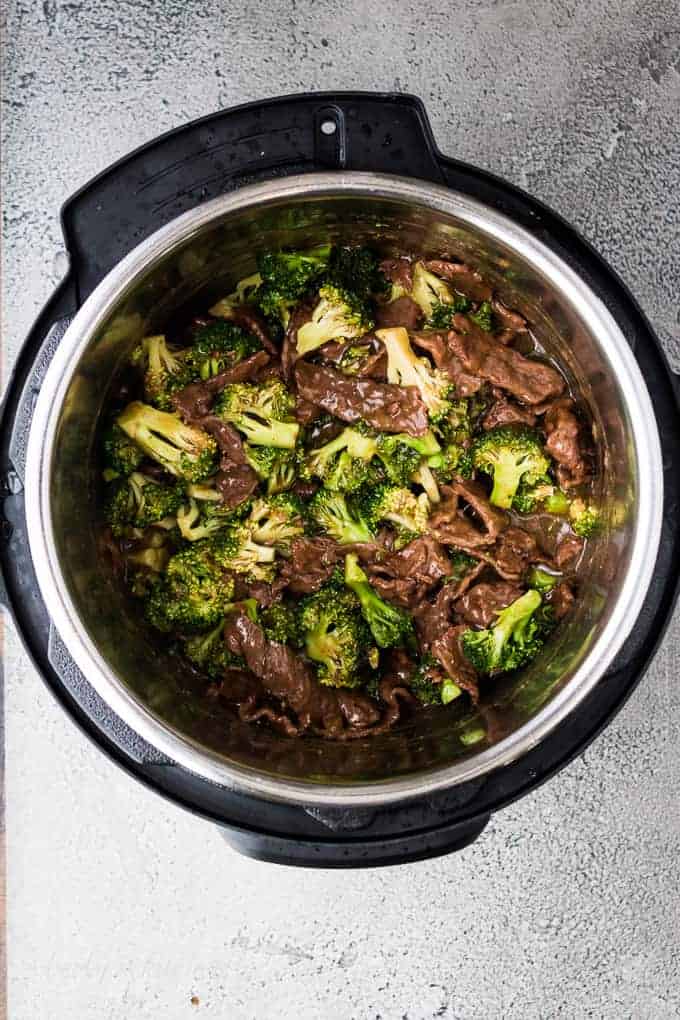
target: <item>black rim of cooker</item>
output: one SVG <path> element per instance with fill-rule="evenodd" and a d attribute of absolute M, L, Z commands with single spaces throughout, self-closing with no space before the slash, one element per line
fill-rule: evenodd
<path fill-rule="evenodd" d="M 647 667 L 663 635 L 677 594 L 680 546 L 680 387 L 648 322 L 621 279 L 574 229 L 546 206 L 496 176 L 440 154 L 435 144 L 422 101 L 409 95 L 342 92 L 299 95 L 243 105 L 202 118 L 157 138 L 113 165 L 75 194 L 61 209 L 62 228 L 70 263 L 68 274 L 45 306 L 18 356 L 0 414 L 0 601 L 8 606 L 31 659 L 53 694 L 85 733 L 127 772 L 172 801 L 223 826 L 227 839 L 245 854 L 280 863 L 333 867 L 393 864 L 448 852 L 471 843 L 488 822 L 491 813 L 523 795 L 560 770 L 592 741 L 626 700 Z M 109 270 L 146 237 L 193 206 L 249 184 L 302 173 L 334 170 L 383 172 L 435 182 L 464 193 L 516 220 L 575 270 L 608 307 L 630 344 L 651 394 L 661 438 L 665 489 L 663 525 L 655 573 L 636 625 L 608 671 L 578 708 L 549 736 L 519 760 L 484 777 L 440 793 L 376 809 L 305 808 L 249 798 L 204 780 L 161 755 L 113 715 L 78 671 L 53 628 L 39 592 L 28 548 L 23 497 L 25 451 L 33 404 L 51 358 L 72 316 Z"/>

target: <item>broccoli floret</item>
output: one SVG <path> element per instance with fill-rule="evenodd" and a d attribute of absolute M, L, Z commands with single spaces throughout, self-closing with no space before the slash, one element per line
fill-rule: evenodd
<path fill-rule="evenodd" d="M 428 459 L 427 464 L 434 472 L 436 480 L 440 483 L 448 483 L 456 476 L 467 478 L 471 477 L 473 469 L 471 450 L 455 443 L 449 443 L 441 451 Z"/>
<path fill-rule="evenodd" d="M 181 485 L 164 485 L 138 472 L 134 472 L 126 478 L 119 479 L 111 483 L 105 509 L 105 518 L 115 536 L 121 536 L 127 527 L 144 528 L 176 513 L 184 498 L 184 493 Z"/>
<path fill-rule="evenodd" d="M 554 514 L 566 514 L 569 512 L 570 502 L 566 494 L 558 487 L 554 487 L 553 491 L 544 501 L 543 508 L 546 512 Z"/>
<path fill-rule="evenodd" d="M 231 367 L 245 358 L 261 350 L 261 343 L 258 338 L 230 322 L 222 320 L 218 320 L 203 327 L 197 332 L 192 345 L 186 356 L 187 361 L 201 379 L 206 380 Z"/>
<path fill-rule="evenodd" d="M 386 294 L 391 286 L 380 269 L 378 255 L 371 249 L 364 246 L 349 247 L 335 246 L 331 253 L 326 278 L 327 283 L 341 290 L 352 294 L 363 303 L 367 303 L 372 296 Z"/>
<path fill-rule="evenodd" d="M 383 484 L 363 490 L 358 501 L 359 510 L 371 529 L 377 529 L 381 522 L 388 522 L 395 525 L 397 529 L 407 533 L 413 537 L 426 531 L 430 507 L 428 498 L 424 492 L 418 497 L 408 488 L 383 483 Z"/>
<path fill-rule="evenodd" d="M 362 366 L 365 359 L 371 352 L 371 344 L 359 342 L 348 347 L 343 354 L 338 364 L 338 366 L 343 373 L 347 375 L 356 375 Z"/>
<path fill-rule="evenodd" d="M 244 443 L 244 451 L 249 464 L 257 474 L 261 482 L 266 483 L 266 491 L 269 496 L 289 490 L 296 480 L 298 464 L 298 451 L 266 446 L 252 446 Z"/>
<path fill-rule="evenodd" d="M 243 660 L 229 651 L 224 640 L 224 631 L 225 621 L 222 617 L 215 627 L 207 632 L 190 637 L 184 642 L 183 649 L 185 656 L 211 679 L 216 680 L 222 677 L 226 669 L 245 666 Z M 236 605 L 232 604 L 225 608 L 225 612 Z"/>
<path fill-rule="evenodd" d="M 144 458 L 144 452 L 133 442 L 129 438 L 117 424 L 113 423 L 107 430 L 103 439 L 103 461 L 104 465 L 103 478 L 108 482 L 120 477 L 126 477 L 139 467 Z"/>
<path fill-rule="evenodd" d="M 193 372 L 184 357 L 184 352 L 171 352 L 163 335 L 156 335 L 144 339 L 132 355 L 132 362 L 142 368 L 144 373 L 144 387 L 146 399 L 157 408 L 167 411 L 173 410 L 172 395 L 191 381 Z"/>
<path fill-rule="evenodd" d="M 578 497 L 572 501 L 569 507 L 569 516 L 572 529 L 577 536 L 584 538 L 589 538 L 599 531 L 602 526 L 601 511 L 595 506 Z"/>
<path fill-rule="evenodd" d="M 344 340 L 362 336 L 372 328 L 374 324 L 366 304 L 349 291 L 327 284 L 319 290 L 319 301 L 313 311 L 311 320 L 300 327 L 297 333 L 297 351 L 299 356 L 304 356 L 331 340 Z"/>
<path fill-rule="evenodd" d="M 442 666 L 431 654 L 427 654 L 422 657 L 408 681 L 409 688 L 422 704 L 431 705 L 448 704 L 462 694 L 461 688 L 449 677 L 442 678 Z"/>
<path fill-rule="evenodd" d="M 427 408 L 433 424 L 448 416 L 451 405 L 450 398 L 453 392 L 453 384 L 446 374 L 434 368 L 427 359 L 418 357 L 412 349 L 407 330 L 402 327 L 392 327 L 375 331 L 376 335 L 386 348 L 388 362 L 387 375 L 389 382 L 403 386 L 413 386 L 418 389 Z"/>
<path fill-rule="evenodd" d="M 311 520 L 323 531 L 342 544 L 372 541 L 373 534 L 365 520 L 348 505 L 348 501 L 343 494 L 322 488 L 314 496 L 308 505 L 308 509 Z"/>
<path fill-rule="evenodd" d="M 214 439 L 202 430 L 183 423 L 179 415 L 161 411 L 135 400 L 126 407 L 117 419 L 117 424 L 147 455 L 158 462 L 169 472 L 188 481 L 201 481 L 217 468 L 217 447 Z"/>
<path fill-rule="evenodd" d="M 305 464 L 305 473 L 322 479 L 326 488 L 336 491 L 348 493 L 355 491 L 375 476 L 371 471 L 371 463 L 378 449 L 376 439 L 354 428 L 345 428 L 339 436 L 324 445 L 309 452 Z"/>
<path fill-rule="evenodd" d="M 527 427 L 501 426 L 490 430 L 477 440 L 473 447 L 472 458 L 474 466 L 479 470 L 493 476 L 493 486 L 490 501 L 493 505 L 506 509 L 511 507 L 521 481 L 530 486 L 545 475 L 550 465 L 549 458 L 545 455 L 538 434 Z"/>
<path fill-rule="evenodd" d="M 244 435 L 250 445 L 295 449 L 301 427 L 292 420 L 293 399 L 284 385 L 279 380 L 272 380 L 261 387 L 246 383 L 237 383 L 226 386 L 216 400 L 213 410 L 220 418 L 231 423 Z"/>
<path fill-rule="evenodd" d="M 413 285 L 411 295 L 413 299 L 420 307 L 425 318 L 426 327 L 437 329 L 445 329 L 450 327 L 452 315 L 456 312 L 466 310 L 470 304 L 467 298 L 451 289 L 447 284 L 434 274 L 427 270 L 422 263 L 418 262 L 414 268 Z"/>
<path fill-rule="evenodd" d="M 303 506 L 298 498 L 288 493 L 284 493 L 266 498 L 255 500 L 246 523 L 255 542 L 273 546 L 279 550 L 287 552 L 293 539 L 302 536 L 305 531 L 305 523 Z"/>
<path fill-rule="evenodd" d="M 517 669 L 535 656 L 542 646 L 543 642 L 535 616 L 542 602 L 540 593 L 533 589 L 526 592 L 506 608 L 499 612 L 494 626 L 484 630 L 468 630 L 463 633 L 461 641 L 464 653 L 478 672 L 486 674 Z"/>
<path fill-rule="evenodd" d="M 440 450 L 439 444 L 432 432 L 427 432 L 423 437 L 413 437 L 404 433 L 391 434 L 381 433 L 377 440 L 377 455 L 382 463 L 388 480 L 394 484 L 404 486 L 408 484 L 421 464 L 423 458 L 427 458 L 437 454 Z"/>
<path fill-rule="evenodd" d="M 357 598 L 333 578 L 316 593 L 305 597 L 300 606 L 300 623 L 304 636 L 304 643 L 307 656 L 317 664 L 317 677 L 322 684 L 337 687 L 356 687 L 362 682 L 361 669 L 367 663 L 371 642 L 370 631 L 361 613 Z"/>
<path fill-rule="evenodd" d="M 367 575 L 360 566 L 356 554 L 348 554 L 345 559 L 345 582 L 358 598 L 361 606 L 361 610 L 378 647 L 387 648 L 411 643 L 414 639 L 413 623 L 410 616 L 401 610 L 385 602 L 370 585 Z"/>
<path fill-rule="evenodd" d="M 529 572 L 527 582 L 531 588 L 537 591 L 542 595 L 549 591 L 551 591 L 560 580 L 560 576 L 552 573 L 541 567 L 533 566 Z"/>
<path fill-rule="evenodd" d="M 224 614 L 225 608 L 233 596 L 234 582 L 226 575 L 214 556 L 211 542 L 200 542 L 176 553 L 169 560 L 164 573 L 152 589 L 146 604 L 146 615 L 150 623 L 163 632 L 174 630 L 198 631 L 214 626 Z"/>
<path fill-rule="evenodd" d="M 488 301 L 483 301 L 475 312 L 469 313 L 468 317 L 482 330 L 488 332 L 492 332 L 494 325 L 494 317 L 491 305 Z"/>
<path fill-rule="evenodd" d="M 220 504 L 209 502 L 199 504 L 196 499 L 192 498 L 177 511 L 177 522 L 182 538 L 192 542 L 210 537 L 228 525 L 233 521 L 233 511 L 219 512 Z"/>
<path fill-rule="evenodd" d="M 267 638 L 272 641 L 289 645 L 295 648 L 302 648 L 304 644 L 304 634 L 301 626 L 300 615 L 296 606 L 280 601 L 262 609 L 259 614 L 259 620 Z"/>
<path fill-rule="evenodd" d="M 274 574 L 274 563 L 277 551 L 271 546 L 258 543 L 253 539 L 249 522 L 234 522 L 227 528 L 220 531 L 213 541 L 213 556 L 222 569 L 245 574 L 256 580 L 272 581 Z"/>
<path fill-rule="evenodd" d="M 330 254 L 330 246 L 326 245 L 307 251 L 279 252 L 262 254 L 258 259 L 258 268 L 262 282 L 256 294 L 256 302 L 266 316 L 278 317 L 286 327 L 291 309 L 317 283 L 327 267 Z"/>
<path fill-rule="evenodd" d="M 262 279 L 259 273 L 254 273 L 240 280 L 237 284 L 234 291 L 216 303 L 210 310 L 210 314 L 217 317 L 229 319 L 233 314 L 234 308 L 245 303 L 250 303 L 262 283 Z"/>

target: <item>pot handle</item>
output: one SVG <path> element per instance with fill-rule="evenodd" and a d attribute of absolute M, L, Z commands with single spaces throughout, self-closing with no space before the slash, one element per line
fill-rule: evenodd
<path fill-rule="evenodd" d="M 324 838 L 321 833 L 318 840 L 250 832 L 243 829 L 223 828 L 222 832 L 227 843 L 241 854 L 265 862 L 292 866 L 334 869 L 377 867 L 402 864 L 444 855 L 463 849 L 473 843 L 481 834 L 490 820 L 489 813 L 462 822 L 458 821 L 425 831 L 384 838 L 362 838 L 355 835 L 356 827 L 350 826 L 350 837 L 344 840 Z"/>

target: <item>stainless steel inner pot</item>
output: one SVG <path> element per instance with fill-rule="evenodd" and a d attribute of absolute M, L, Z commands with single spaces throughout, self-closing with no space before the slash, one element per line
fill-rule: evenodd
<path fill-rule="evenodd" d="M 556 727 L 598 682 L 633 626 L 647 590 L 659 543 L 663 491 L 660 444 L 649 395 L 632 353 L 614 319 L 581 279 L 531 234 L 493 210 L 454 191 L 413 180 L 363 173 L 308 174 L 244 188 L 191 210 L 143 242 L 104 279 L 79 311 L 55 354 L 36 405 L 27 454 L 26 502 L 31 550 L 42 595 L 63 640 L 81 671 L 111 708 L 142 737 L 188 769 L 212 781 L 258 796 L 308 804 L 376 804 L 426 793 L 481 776 L 518 758 Z M 490 706 L 478 714 L 456 702 L 446 709 L 427 710 L 405 727 L 380 738 L 336 744 L 315 739 L 291 740 L 239 722 L 229 710 L 202 698 L 199 686 L 141 621 L 139 609 L 114 580 L 98 541 L 100 485 L 96 456 L 99 421 L 113 383 L 133 344 L 191 306 L 205 308 L 253 269 L 257 251 L 285 246 L 305 246 L 328 240 L 369 241 L 384 251 L 458 256 L 483 271 L 507 305 L 523 311 L 545 356 L 558 359 L 591 422 L 598 452 L 594 490 L 609 506 L 608 526 L 581 564 L 580 603 L 543 654 L 512 682 L 500 686 Z"/>

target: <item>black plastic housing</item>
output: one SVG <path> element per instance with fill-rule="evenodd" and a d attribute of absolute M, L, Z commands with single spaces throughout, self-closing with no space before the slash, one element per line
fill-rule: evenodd
<path fill-rule="evenodd" d="M 624 702 L 644 672 L 662 636 L 676 597 L 680 556 L 680 414 L 677 385 L 655 335 L 625 285 L 583 238 L 551 210 L 499 178 L 441 155 L 435 146 L 423 104 L 413 96 L 364 93 L 319 93 L 271 100 L 222 111 L 163 135 L 115 164 L 74 195 L 62 209 L 63 234 L 70 259 L 69 274 L 44 308 L 19 354 L 0 415 L 0 600 L 8 606 L 31 659 L 58 700 L 91 739 L 130 774 L 173 801 L 223 826 L 227 840 L 244 854 L 279 863 L 331 867 L 394 864 L 449 852 L 473 841 L 488 822 L 491 813 L 539 785 L 585 748 Z M 151 747 L 110 711 L 75 666 L 52 626 L 37 585 L 28 547 L 23 498 L 25 448 L 33 404 L 50 360 L 71 317 L 109 270 L 138 243 L 188 208 L 246 184 L 292 174 L 334 169 L 385 172 L 437 182 L 463 192 L 516 220 L 570 265 L 605 303 L 629 341 L 652 396 L 663 449 L 665 495 L 664 520 L 656 571 L 636 626 L 610 669 L 578 709 L 552 734 L 520 760 L 477 781 L 438 794 L 372 810 L 354 811 L 296 807 L 245 797 L 198 778 Z"/>

